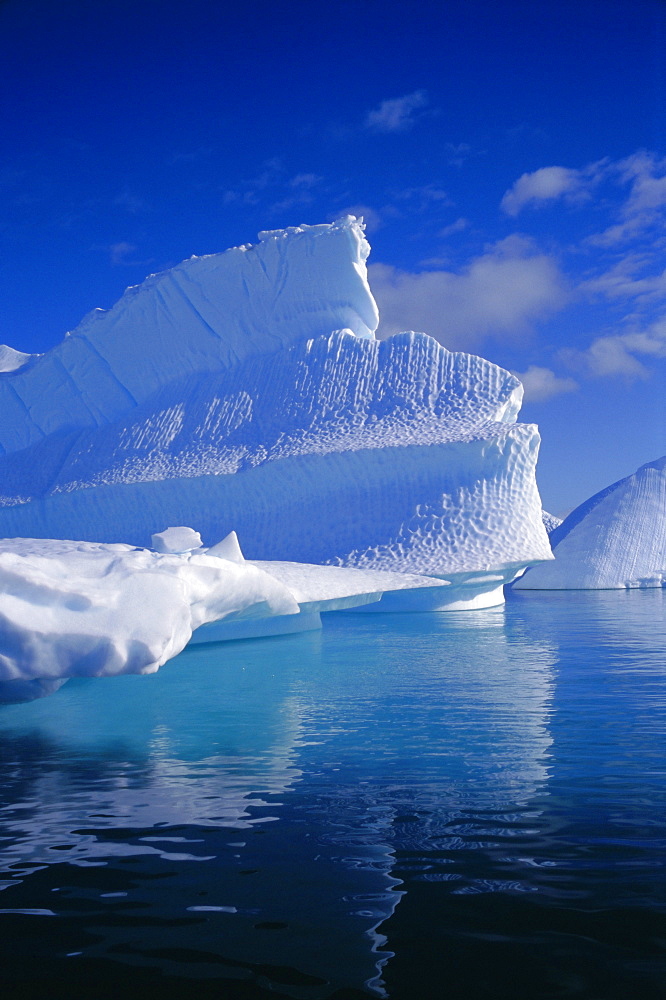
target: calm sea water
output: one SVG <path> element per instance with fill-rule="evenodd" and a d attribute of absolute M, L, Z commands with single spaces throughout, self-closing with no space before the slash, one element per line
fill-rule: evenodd
<path fill-rule="evenodd" d="M 464 614 L 329 615 L 324 632 L 190 649 L 153 676 L 72 682 L 42 702 L 0 708 L 0 976 L 3 997 L 80 1000 L 145 997 L 257 1000 L 279 995 L 304 1000 L 474 998 L 623 1000 L 666 997 L 666 591 L 514 594 L 504 608 Z"/>

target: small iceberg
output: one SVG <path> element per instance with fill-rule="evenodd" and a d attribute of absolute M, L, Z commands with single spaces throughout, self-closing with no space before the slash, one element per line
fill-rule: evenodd
<path fill-rule="evenodd" d="M 556 560 L 530 569 L 513 587 L 520 590 L 653 588 L 663 586 L 666 580 L 666 456 L 642 466 L 634 473 L 599 492 L 578 507 L 549 535 Z"/>

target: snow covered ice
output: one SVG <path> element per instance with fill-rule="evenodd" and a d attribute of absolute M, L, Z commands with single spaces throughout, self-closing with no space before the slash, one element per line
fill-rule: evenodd
<path fill-rule="evenodd" d="M 0 379 L 0 453 L 22 448 L 64 428 L 103 425 L 149 397 L 154 391 L 185 374 L 225 370 L 244 360 L 337 329 L 348 329 L 359 337 L 373 336 L 378 323 L 377 309 L 367 283 L 365 261 L 369 248 L 360 226 L 345 221 L 260 234 L 260 244 L 229 249 L 224 253 L 192 258 L 133 287 L 109 311 L 95 309 L 58 345 L 26 366 L 26 356 L 6 348 L 6 364 L 17 369 L 12 378 Z"/>
<path fill-rule="evenodd" d="M 291 592 L 272 576 L 251 565 L 241 565 L 196 551 L 187 555 L 163 554 L 122 544 L 104 544 L 55 540 L 11 539 L 0 541 L 0 681 L 58 680 L 64 677 L 153 672 L 184 648 L 196 628 L 208 622 L 261 609 L 262 615 L 299 613 L 299 606 Z"/>
<path fill-rule="evenodd" d="M 207 546 L 236 529 L 249 559 L 314 563 L 440 576 L 451 581 L 451 608 L 500 602 L 502 585 L 528 565 L 551 557 L 534 476 L 539 440 L 535 426 L 515 423 L 523 392 L 517 378 L 479 357 L 449 352 L 425 334 L 407 333 L 376 342 L 377 311 L 366 280 L 367 244 L 360 224 L 349 216 L 336 223 L 263 234 L 261 244 L 187 262 L 128 291 L 112 310 L 92 314 L 53 351 L 0 376 L 0 439 L 6 455 L 0 460 L 0 534 L 10 537 L 56 537 L 147 546 L 157 524 L 194 524 Z"/>
<path fill-rule="evenodd" d="M 556 561 L 530 569 L 514 586 L 524 590 L 571 589 L 607 589 L 653 587 L 664 586 L 666 578 L 666 456 L 641 467 L 633 474 L 609 486 L 580 505 L 550 534 Z"/>
<path fill-rule="evenodd" d="M 344 608 L 379 600 L 383 592 L 406 588 L 445 589 L 445 582 L 414 576 L 320 566 L 274 563 L 254 563 L 244 560 L 236 535 L 207 550 L 197 544 L 198 533 L 185 526 L 156 533 L 163 551 L 158 552 L 126 545 L 50 540 L 17 539 L 0 541 L 0 701 L 26 700 L 52 692 L 66 677 L 152 672 L 182 650 L 195 633 L 195 641 L 202 642 L 319 627 L 319 611 Z M 291 630 L 274 622 L 293 621 Z M 169 546 L 192 546 L 170 551 Z"/>

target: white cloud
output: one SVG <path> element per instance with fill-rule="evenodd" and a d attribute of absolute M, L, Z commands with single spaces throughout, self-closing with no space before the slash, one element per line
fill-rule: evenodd
<path fill-rule="evenodd" d="M 666 358 L 666 318 L 659 318 L 642 329 L 636 329 L 599 337 L 584 351 L 565 350 L 559 355 L 573 367 L 593 376 L 622 376 L 630 378 L 645 378 L 650 374 L 642 359 L 650 357 L 655 358 Z"/>
<path fill-rule="evenodd" d="M 460 217 L 452 223 L 438 231 L 438 237 L 445 239 L 452 235 L 461 232 L 467 228 L 469 224 L 468 220 L 464 217 Z"/>
<path fill-rule="evenodd" d="M 554 258 L 535 251 L 530 242 L 523 237 L 513 236 L 494 245 L 484 254 L 472 260 L 463 272 L 435 270 L 412 273 L 384 264 L 372 264 L 369 269 L 371 287 L 379 305 L 380 315 L 379 336 L 386 337 L 403 330 L 419 330 L 430 334 L 448 348 L 467 349 L 476 345 L 485 337 L 502 335 L 517 336 L 529 332 L 531 322 L 561 307 L 568 298 L 564 281 Z"/>
<path fill-rule="evenodd" d="M 606 271 L 595 277 L 581 282 L 579 287 L 582 292 L 602 296 L 610 300 L 633 300 L 640 305 L 647 304 L 666 297 L 666 269 L 650 274 L 645 274 L 645 269 L 654 263 L 648 253 L 628 253 Z"/>
<path fill-rule="evenodd" d="M 368 113 L 365 122 L 366 128 L 381 132 L 396 132 L 405 131 L 412 127 L 418 117 L 417 112 L 428 104 L 428 97 L 425 90 L 418 90 L 401 97 L 382 101 L 379 106 Z"/>
<path fill-rule="evenodd" d="M 530 365 L 525 372 L 514 371 L 513 373 L 523 384 L 525 394 L 523 399 L 527 402 L 542 401 L 558 395 L 576 390 L 579 386 L 574 379 L 569 377 L 559 377 L 550 369 L 534 365 Z"/>
<path fill-rule="evenodd" d="M 606 158 L 576 169 L 559 166 L 548 166 L 522 175 L 504 195 L 500 206 L 507 215 L 515 217 L 526 207 L 539 207 L 559 199 L 575 204 L 588 201 L 596 187 L 603 182 L 608 185 L 607 194 L 611 194 L 614 185 L 613 199 L 617 204 L 617 187 L 629 187 L 629 191 L 615 211 L 616 221 L 602 232 L 589 236 L 585 242 L 590 246 L 611 247 L 644 232 L 662 220 L 666 211 L 666 158 L 660 158 L 653 152 L 642 150 L 614 163 Z"/>
<path fill-rule="evenodd" d="M 666 211 L 666 158 L 659 159 L 654 153 L 642 150 L 612 165 L 611 169 L 620 183 L 630 184 L 629 194 L 618 213 L 619 220 L 604 231 L 589 238 L 587 242 L 593 246 L 610 247 L 642 235 L 648 230 L 663 222 Z"/>
<path fill-rule="evenodd" d="M 516 217 L 525 206 L 535 207 L 560 198 L 565 198 L 570 201 L 584 200 L 589 194 L 587 189 L 595 179 L 600 164 L 594 164 L 582 170 L 578 170 L 557 166 L 544 167 L 531 173 L 524 173 L 504 195 L 501 202 L 501 208 L 508 216 Z"/>
<path fill-rule="evenodd" d="M 631 215 L 660 208 L 666 207 L 666 159 L 659 160 L 653 153 L 643 150 L 617 163 L 617 168 L 623 179 L 629 181 L 632 185 L 629 199 L 626 206 L 626 213 Z"/>

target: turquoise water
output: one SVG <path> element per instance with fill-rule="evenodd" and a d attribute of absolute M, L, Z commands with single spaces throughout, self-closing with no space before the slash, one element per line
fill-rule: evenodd
<path fill-rule="evenodd" d="M 49 699 L 0 709 L 0 976 L 7 997 L 80 1000 L 146 996 L 255 1000 L 279 995 L 305 1000 L 475 998 L 623 1000 L 666 996 L 666 592 L 516 593 L 503 608 L 462 614 L 328 615 L 323 632 L 190 649 L 153 676 L 70 682 Z"/>

